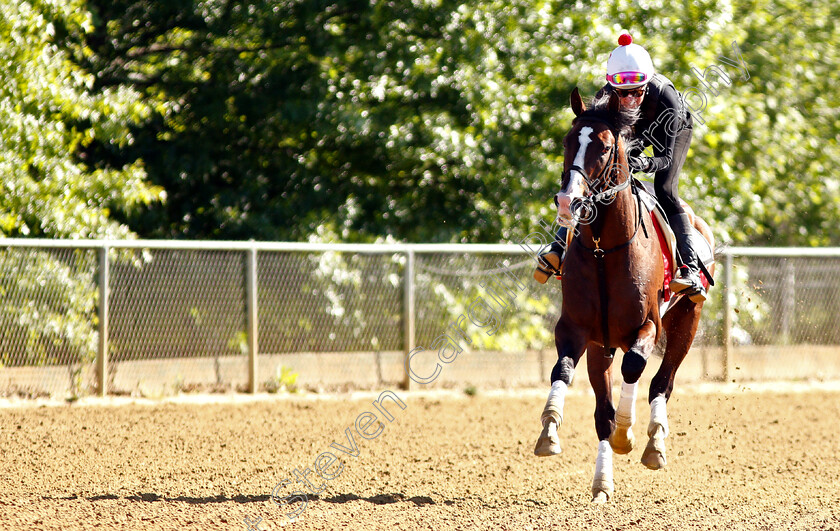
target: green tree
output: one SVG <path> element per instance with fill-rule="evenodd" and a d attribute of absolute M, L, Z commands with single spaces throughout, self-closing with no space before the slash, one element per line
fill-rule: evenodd
<path fill-rule="evenodd" d="M 100 86 L 131 83 L 156 102 L 158 114 L 140 131 L 133 152 L 147 162 L 152 179 L 166 189 L 170 200 L 164 208 L 154 206 L 129 219 L 141 233 L 155 236 L 281 239 L 304 239 L 319 232 L 350 240 L 387 236 L 414 241 L 497 241 L 534 228 L 537 217 L 548 217 L 562 159 L 559 141 L 570 120 L 566 99 L 576 83 L 597 87 L 603 62 L 621 28 L 613 8 L 558 2 L 512 1 L 401 3 L 371 2 L 268 2 L 186 1 L 165 4 L 145 1 L 103 2 L 91 1 L 98 22 L 89 42 L 95 53 L 90 63 Z M 717 27 L 705 9 L 689 6 L 636 12 L 636 19 L 626 17 L 625 27 L 641 26 L 640 20 L 659 17 L 679 45 Z M 683 25 L 695 28 L 694 32 L 676 32 Z M 717 8 L 717 1 L 701 7 Z"/>
<path fill-rule="evenodd" d="M 7 236 L 50 237 L 129 237 L 131 233 L 128 227 L 112 219 L 115 211 L 129 211 L 160 198 L 163 189 L 147 184 L 141 162 L 115 167 L 100 160 L 91 165 L 84 160 L 84 147 L 95 141 L 125 148 L 131 141 L 129 125 L 141 120 L 150 113 L 131 89 L 116 86 L 100 91 L 91 90 L 93 79 L 71 59 L 89 53 L 83 46 L 84 33 L 91 26 L 82 1 L 71 0 L 64 2 L 19 1 L 0 3 L 0 106 L 0 170 L 3 175 L 3 192 L 0 196 L 0 234 Z"/>
<path fill-rule="evenodd" d="M 552 217 L 551 195 L 556 191 L 563 155 L 560 141 L 573 118 L 566 102 L 574 85 L 590 95 L 603 83 L 604 64 L 621 30 L 629 30 L 651 53 L 657 68 L 683 90 L 700 85 L 691 70 L 718 64 L 720 54 L 733 59 L 732 42 L 736 41 L 751 74 L 748 80 L 729 67 L 732 83 L 708 100 L 685 170 L 681 194 L 711 223 L 720 242 L 816 245 L 840 241 L 837 226 L 838 184 L 833 171 L 837 158 L 836 96 L 830 81 L 837 66 L 835 5 L 827 0 L 805 2 L 708 0 L 683 3 L 650 2 L 629 5 L 529 0 L 440 1 L 423 3 L 182 0 L 171 2 L 90 0 L 95 20 L 84 65 L 96 74 L 96 87 L 133 85 L 154 107 L 153 117 L 132 132 L 138 141 L 127 147 L 91 144 L 91 159 L 115 161 L 145 160 L 152 181 L 166 189 L 170 201 L 133 211 L 123 218 L 144 235 L 162 237 L 304 240 L 311 237 L 363 240 L 387 237 L 411 241 L 495 241 L 516 239 Z"/>
<path fill-rule="evenodd" d="M 90 54 L 83 41 L 92 24 L 81 0 L 51 1 L 0 2 L 0 171 L 3 176 L 0 197 L 0 237 L 80 238 L 126 238 L 134 236 L 128 227 L 113 218 L 116 211 L 127 212 L 163 197 L 162 188 L 149 185 L 140 161 L 115 165 L 105 160 L 87 161 L 85 149 L 95 142 L 125 148 L 131 143 L 130 125 L 146 118 L 150 112 L 133 90 L 119 85 L 94 91 L 92 76 L 79 67 L 77 59 Z M 96 352 L 95 264 L 90 253 L 9 249 L 0 251 L 0 365 L 28 363 L 47 364 L 88 362 Z"/>
<path fill-rule="evenodd" d="M 840 104 L 834 81 L 840 62 L 836 45 L 840 30 L 833 22 L 840 14 L 836 3 L 825 0 L 798 1 L 736 1 L 735 19 L 716 48 L 723 55 L 732 57 L 730 42 L 737 39 L 750 75 L 749 80 L 733 76 L 733 85 L 711 100 L 706 126 L 700 129 L 693 153 L 694 167 L 698 169 L 691 184 L 700 212 L 715 223 L 714 228 L 719 239 L 744 244 L 769 245 L 840 245 L 840 178 L 837 172 L 840 156 L 837 141 L 840 129 L 836 111 Z M 716 58 L 707 56 L 706 65 Z"/>

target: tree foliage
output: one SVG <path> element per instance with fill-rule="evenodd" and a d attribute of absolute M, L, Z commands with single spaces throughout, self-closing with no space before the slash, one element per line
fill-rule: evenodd
<path fill-rule="evenodd" d="M 619 31 L 627 29 L 653 54 L 656 66 L 682 90 L 699 84 L 690 72 L 716 63 L 720 54 L 731 58 L 731 43 L 736 40 L 753 74 L 749 80 L 735 79 L 708 103 L 686 169 L 683 191 L 725 241 L 816 244 L 838 241 L 832 224 L 837 192 L 828 176 L 836 155 L 836 124 L 826 106 L 836 105 L 826 83 L 837 60 L 833 46 L 835 6 L 823 0 L 811 0 L 803 18 L 800 7 L 787 2 L 735 2 L 711 0 L 681 4 L 650 3 L 623 7 L 565 1 L 393 2 L 231 2 L 224 0 L 160 2 L 92 0 L 96 28 L 88 42 L 95 53 L 89 63 L 100 87 L 129 84 L 142 91 L 156 109 L 155 117 L 135 132 L 139 141 L 121 155 L 144 160 L 154 181 L 167 190 L 169 201 L 128 219 L 143 235 L 212 238 L 304 239 L 318 233 L 350 241 L 386 236 L 413 241 L 499 241 L 530 232 L 539 218 L 548 219 L 562 159 L 561 140 L 571 118 L 566 99 L 575 85 L 592 94 L 602 82 L 603 65 Z M 814 148 L 827 143 L 814 158 Z"/>
<path fill-rule="evenodd" d="M 37 1 L 3 2 L 0 6 L 0 138 L 0 171 L 3 175 L 3 192 L 0 196 L 0 234 L 7 236 L 77 237 L 128 237 L 131 233 L 127 226 L 114 220 L 112 215 L 115 210 L 128 211 L 157 199 L 163 190 L 147 184 L 141 162 L 115 166 L 100 161 L 90 164 L 79 156 L 86 145 L 98 142 L 125 149 L 131 142 L 129 126 L 148 116 L 148 110 L 130 88 L 114 86 L 101 91 L 92 90 L 93 77 L 78 66 L 72 57 L 84 55 L 83 36 L 91 24 L 82 2 L 68 0 L 60 2 Z"/>
<path fill-rule="evenodd" d="M 694 174 L 687 187 L 694 190 L 701 212 L 716 223 L 714 227 L 719 239 L 744 244 L 773 245 L 840 245 L 840 188 L 838 136 L 840 132 L 837 110 L 840 105 L 834 81 L 840 60 L 835 44 L 840 36 L 840 28 L 832 22 L 840 15 L 840 8 L 836 3 L 819 0 L 800 1 L 738 1 L 730 31 L 722 35 L 721 48 L 726 48 L 728 41 L 737 40 L 750 71 L 750 80 L 734 79 L 732 86 L 711 102 L 706 127 L 701 129 L 692 154 Z"/>
<path fill-rule="evenodd" d="M 90 0 L 88 18 L 83 11 L 38 4 L 46 28 L 52 12 L 63 8 L 69 20 L 58 33 L 84 39 L 86 47 L 56 49 L 63 65 L 69 56 L 93 78 L 65 65 L 87 88 L 54 123 L 70 124 L 61 133 L 77 155 L 70 168 L 86 163 L 100 187 L 126 185 L 126 194 L 82 187 L 78 206 L 71 210 L 85 212 L 99 204 L 111 219 L 127 223 L 145 237 L 304 240 L 311 237 L 368 240 L 385 237 L 409 241 L 509 241 L 534 230 L 538 220 L 552 218 L 551 196 L 555 193 L 563 157 L 561 140 L 571 120 L 567 96 L 575 85 L 590 95 L 603 83 L 603 66 L 622 29 L 649 50 L 658 69 L 680 89 L 704 88 L 692 73 L 731 58 L 735 41 L 751 74 L 749 80 L 727 66 L 732 83 L 709 95 L 698 125 L 680 191 L 711 222 L 720 242 L 817 245 L 839 242 L 840 235 L 835 223 L 840 196 L 834 170 L 837 159 L 837 103 L 830 81 L 837 65 L 837 7 L 826 0 L 708 0 L 680 4 L 648 2 L 626 6 L 538 0 L 440 1 Z M 3 226 L 23 234 L 34 221 L 20 217 L 39 206 L 24 195 L 19 205 L 6 208 Z M 44 163 L 35 166 L 48 180 L 68 179 Z M 51 218 L 55 204 L 45 204 L 28 218 Z M 37 47 L 21 48 L 21 57 L 40 57 Z M 142 166 L 158 189 L 142 186 Z M 20 173 L 30 171 L 25 160 L 11 164 Z M 166 203 L 150 201 L 166 190 Z"/>
<path fill-rule="evenodd" d="M 92 27 L 83 1 L 20 0 L 0 3 L 0 172 L 3 176 L 0 197 L 0 237 L 82 238 L 126 238 L 134 236 L 129 227 L 115 219 L 114 212 L 127 212 L 161 198 L 163 189 L 148 184 L 141 160 L 117 164 L 104 160 L 88 161 L 84 150 L 95 142 L 123 150 L 131 144 L 130 126 L 148 117 L 150 111 L 132 88 L 116 85 L 95 91 L 92 76 L 79 66 L 77 59 L 90 54 L 84 46 L 84 34 Z M 96 353 L 95 281 L 95 258 L 90 253 L 0 249 L 0 367 L 11 364 L 43 364 L 66 363 L 78 368 L 78 363 L 91 360 Z M 81 372 L 71 373 L 74 387 Z"/>

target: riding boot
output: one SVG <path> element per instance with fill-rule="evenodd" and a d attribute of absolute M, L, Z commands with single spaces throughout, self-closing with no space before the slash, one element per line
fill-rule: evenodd
<path fill-rule="evenodd" d="M 698 256 L 691 243 L 691 234 L 693 230 L 688 215 L 683 213 L 668 218 L 676 237 L 679 257 L 681 265 L 676 276 L 671 282 L 669 286 L 673 293 L 684 293 L 694 302 L 701 302 L 706 300 L 706 291 L 702 284 L 699 274 L 700 268 Z"/>
<path fill-rule="evenodd" d="M 562 225 L 556 232 L 555 240 L 551 243 L 549 251 L 539 256 L 538 263 L 533 276 L 541 284 L 546 283 L 549 277 L 553 275 L 560 277 L 562 265 L 565 255 L 566 240 L 568 228 Z"/>

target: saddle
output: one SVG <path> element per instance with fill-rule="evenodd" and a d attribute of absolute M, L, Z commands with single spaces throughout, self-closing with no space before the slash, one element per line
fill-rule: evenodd
<path fill-rule="evenodd" d="M 634 178 L 639 196 L 644 207 L 650 212 L 663 254 L 663 262 L 665 273 L 663 292 L 663 301 L 659 308 L 663 315 L 670 305 L 672 296 L 669 285 L 676 273 L 678 266 L 676 237 L 662 208 L 657 201 L 652 183 Z M 696 228 L 692 227 L 691 244 L 698 256 L 701 268 L 700 277 L 703 286 L 708 290 L 713 283 L 709 271 L 715 261 L 713 249 L 709 243 Z"/>

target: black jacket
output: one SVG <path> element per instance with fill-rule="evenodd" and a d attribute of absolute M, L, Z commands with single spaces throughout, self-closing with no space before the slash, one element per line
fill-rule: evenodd
<path fill-rule="evenodd" d="M 655 74 L 646 86 L 646 93 L 640 109 L 641 116 L 635 125 L 635 138 L 641 140 L 641 146 L 628 152 L 628 156 L 637 156 L 649 145 L 653 145 L 653 154 L 651 172 L 656 172 L 669 168 L 672 163 L 674 143 L 677 135 L 683 130 L 692 127 L 692 120 L 679 92 L 675 88 L 672 82 L 660 74 Z M 615 90 L 610 84 L 606 84 L 597 94 L 596 98 Z"/>

